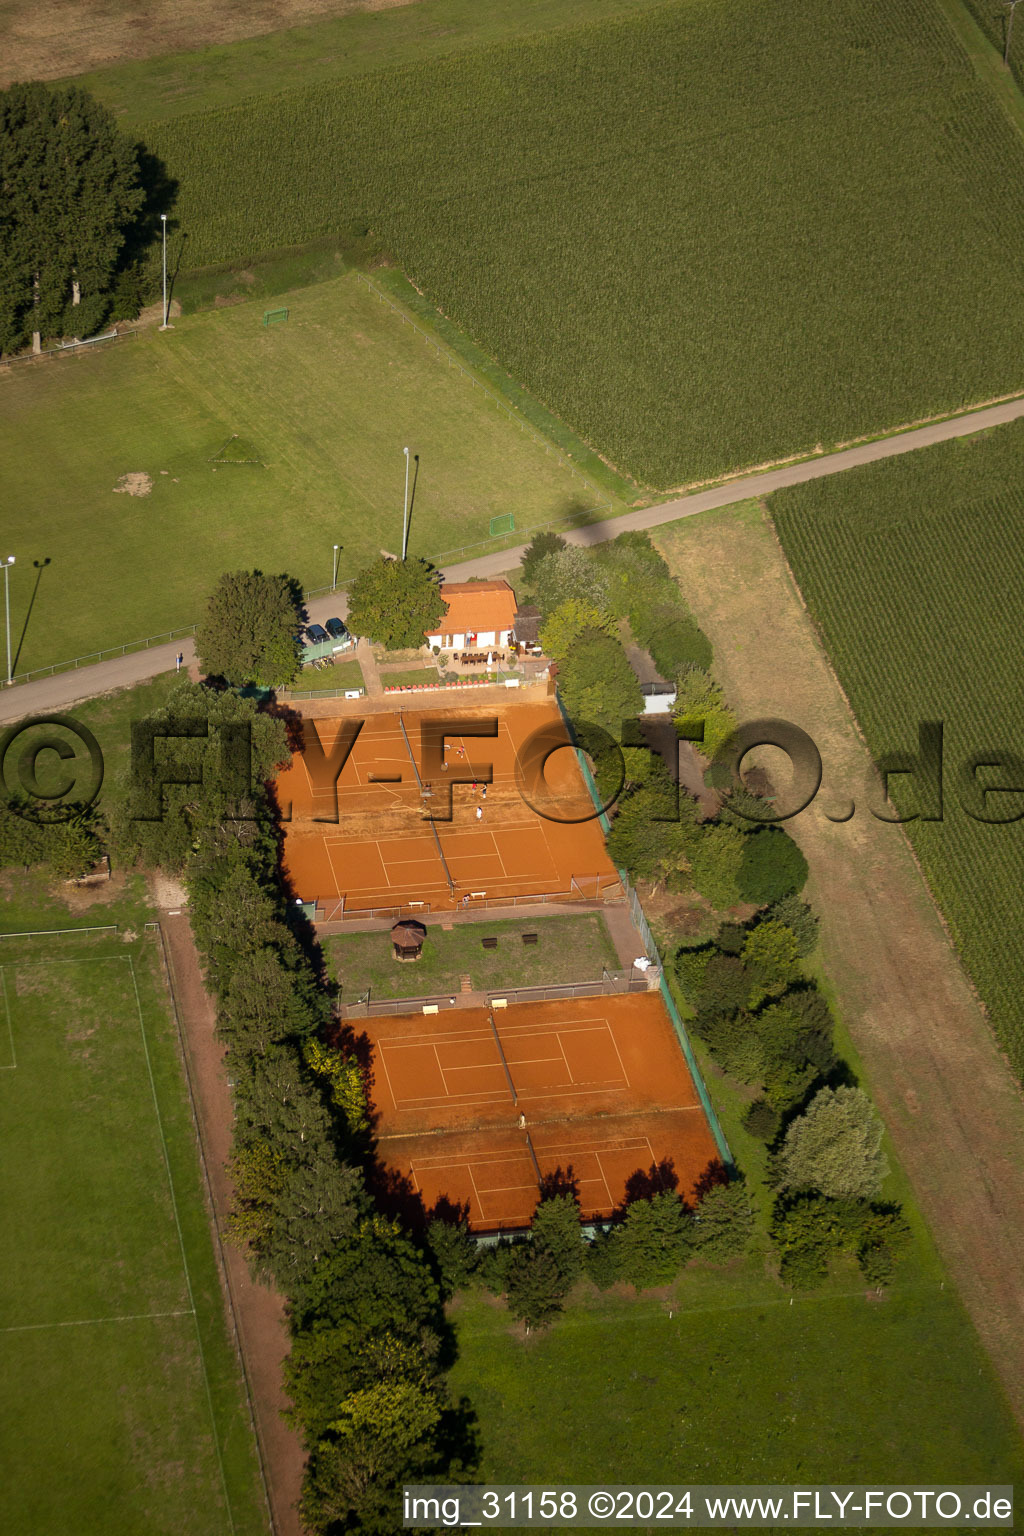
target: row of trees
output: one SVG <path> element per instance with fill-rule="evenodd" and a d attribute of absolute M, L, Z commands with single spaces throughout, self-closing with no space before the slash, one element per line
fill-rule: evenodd
<path fill-rule="evenodd" d="M 301 585 L 289 575 L 270 575 L 257 570 L 228 572 L 220 577 L 208 600 L 206 614 L 196 633 L 197 658 L 204 674 L 239 688 L 251 684 L 266 688 L 281 688 L 293 682 L 300 668 L 302 652 L 300 633 L 306 621 Z M 354 634 L 368 636 L 392 649 L 423 645 L 426 632 L 435 628 L 445 610 L 435 569 L 418 558 L 404 561 L 381 557 L 365 568 L 353 582 L 348 599 L 349 627 Z"/>
<path fill-rule="evenodd" d="M 883 1128 L 867 1095 L 856 1084 L 835 1050 L 833 1018 L 826 1000 L 800 964 L 815 948 L 817 923 L 811 909 L 793 894 L 759 910 L 747 923 L 723 922 L 713 943 L 679 949 L 673 963 L 678 987 L 695 1012 L 693 1028 L 723 1072 L 756 1090 L 743 1119 L 746 1130 L 769 1146 L 767 1181 L 775 1195 L 769 1231 L 778 1256 L 782 1278 L 792 1285 L 815 1285 L 825 1278 L 830 1256 L 843 1251 L 854 1253 L 867 1280 L 876 1286 L 890 1280 L 910 1232 L 899 1207 L 878 1202 L 888 1167 L 881 1145 Z"/>
<path fill-rule="evenodd" d="M 908 1233 L 900 1209 L 877 1201 L 887 1168 L 881 1148 L 882 1128 L 870 1102 L 835 1052 L 832 1011 L 801 965 L 817 943 L 817 919 L 800 896 L 809 870 L 800 849 L 781 826 L 766 825 L 768 806 L 744 788 L 724 786 L 699 800 L 679 790 L 663 759 L 645 747 L 625 745 L 625 781 L 616 801 L 607 850 L 634 880 L 699 894 L 714 912 L 753 911 L 744 921 L 722 920 L 713 941 L 677 949 L 674 982 L 694 1013 L 693 1029 L 722 1070 L 756 1091 L 745 1115 L 745 1128 L 769 1146 L 768 1179 L 775 1198 L 770 1230 L 784 1279 L 793 1284 L 814 1284 L 824 1277 L 832 1254 L 852 1251 L 872 1284 L 889 1279 Z M 645 534 L 626 534 L 592 551 L 567 546 L 555 533 L 536 537 L 523 562 L 524 578 L 544 615 L 540 638 L 559 666 L 559 689 L 583 745 L 584 720 L 601 724 L 619 740 L 622 721 L 639 712 L 639 692 L 628 689 L 620 634 L 625 624 L 676 686 L 674 727 L 711 759 L 737 724 L 710 672 L 711 648 L 688 612 L 668 568 Z M 598 1243 L 588 1259 L 600 1271 L 604 1244 Z"/>
<path fill-rule="evenodd" d="M 106 319 L 137 316 L 141 294 L 141 256 L 160 231 L 159 215 L 169 207 L 174 192 L 151 157 L 119 131 L 112 114 L 78 86 L 15 83 L 0 93 L 0 351 L 16 350 L 31 337 L 37 351 L 44 336 L 92 335 Z"/>
<path fill-rule="evenodd" d="M 450 1403 L 444 1374 L 450 1347 L 432 1255 L 374 1205 L 363 1170 L 369 1150 L 369 1119 L 360 1065 L 335 1034 L 330 1002 L 307 929 L 296 927 L 278 873 L 278 831 L 263 783 L 289 755 L 284 725 L 238 694 L 182 682 L 171 704 L 148 721 L 149 730 L 174 740 L 174 774 L 188 782 L 163 785 L 161 815 L 153 819 L 152 786 L 141 773 L 132 780 L 118 826 L 123 847 L 145 862 L 185 877 L 191 915 L 234 1085 L 235 1117 L 230 1167 L 235 1193 L 230 1229 L 258 1274 L 286 1296 L 292 1347 L 286 1370 L 292 1419 L 309 1453 L 301 1509 L 311 1531 L 392 1531 L 397 1487 L 403 1481 L 456 1481 L 474 1454 L 471 1421 L 465 1406 Z M 252 788 L 240 799 L 235 772 L 219 738 L 241 723 L 252 736 Z M 185 721 L 207 721 L 209 733 L 180 735 Z"/>
<path fill-rule="evenodd" d="M 428 1233 L 445 1297 L 474 1284 L 507 1299 L 509 1310 L 529 1331 L 547 1325 L 560 1313 L 573 1286 L 585 1277 L 602 1290 L 620 1282 L 640 1290 L 670 1283 L 694 1258 L 721 1264 L 744 1253 L 753 1234 L 753 1211 L 742 1179 L 730 1183 L 719 1165 L 713 1165 L 690 1203 L 678 1194 L 671 1168 L 654 1168 L 636 1180 L 643 1190 L 626 1199 L 605 1229 L 589 1242 L 582 1233 L 580 1205 L 571 1178 L 551 1181 L 536 1209 L 529 1236 L 477 1248 L 463 1225 L 434 1221 Z"/>
<path fill-rule="evenodd" d="M 724 813 L 708 816 L 692 796 L 677 789 L 663 761 L 644 748 L 625 751 L 627 780 L 617 804 L 608 843 L 610 856 L 635 879 L 646 880 L 674 891 L 695 890 L 718 912 L 746 902 L 761 906 L 799 893 L 807 879 L 807 864 L 801 852 L 785 830 Z"/>

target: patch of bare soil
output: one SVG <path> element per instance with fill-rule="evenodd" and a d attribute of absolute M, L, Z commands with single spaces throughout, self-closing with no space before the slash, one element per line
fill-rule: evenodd
<path fill-rule="evenodd" d="M 136 497 L 148 496 L 152 492 L 153 480 L 146 472 L 131 472 L 122 475 L 113 489 L 115 494 L 126 494 Z"/>
<path fill-rule="evenodd" d="M 875 1098 L 937 1242 L 1019 1418 L 1024 1424 L 1024 1097 L 1000 1052 L 900 830 L 870 815 L 864 798 L 871 763 L 848 705 L 814 633 L 766 514 L 760 523 L 741 514 L 718 514 L 660 529 L 654 538 L 676 573 L 685 569 L 687 598 L 715 649 L 716 673 L 741 721 L 774 716 L 798 724 L 813 737 L 823 758 L 823 785 L 811 807 L 787 823 L 811 865 L 808 895 L 820 916 L 823 958 Z M 857 807 L 849 821 L 828 819 L 848 810 L 852 799 Z M 770 776 L 784 790 L 777 763 Z"/>
<path fill-rule="evenodd" d="M 70 912 L 79 913 L 86 912 L 94 907 L 107 905 L 117 900 L 124 892 L 127 881 L 126 872 L 122 870 L 113 873 L 109 879 L 95 885 L 81 886 L 69 882 L 61 884 L 54 892 Z"/>
<path fill-rule="evenodd" d="M 11 0 L 0 9 L 0 87 L 17 80 L 52 79 L 83 73 L 113 63 L 227 43 L 361 10 L 380 10 L 412 3 L 416 0 L 249 0 L 245 5 L 236 0 L 147 0 L 40 0 Z"/>
<path fill-rule="evenodd" d="M 188 894 L 184 885 L 179 881 L 158 870 L 150 875 L 150 889 L 156 906 L 162 910 L 179 909 L 188 905 Z"/>

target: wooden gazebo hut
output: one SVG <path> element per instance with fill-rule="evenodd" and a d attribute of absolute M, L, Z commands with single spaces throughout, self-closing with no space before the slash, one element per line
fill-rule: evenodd
<path fill-rule="evenodd" d="M 398 922 L 390 929 L 395 959 L 402 961 L 414 961 L 420 958 L 426 935 L 426 925 L 410 919 Z"/>

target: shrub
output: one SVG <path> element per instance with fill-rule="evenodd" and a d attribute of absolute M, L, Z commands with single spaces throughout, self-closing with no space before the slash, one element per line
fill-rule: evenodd
<path fill-rule="evenodd" d="M 748 1000 L 749 1006 L 756 1007 L 766 998 L 779 997 L 799 975 L 799 969 L 796 936 L 783 923 L 769 919 L 759 923 L 748 936 L 744 945 L 742 959 L 754 989 Z"/>
<path fill-rule="evenodd" d="M 726 910 L 736 904 L 741 898 L 739 879 L 747 839 L 733 827 L 717 824 L 704 827 L 700 841 L 690 858 L 690 872 L 694 887 L 716 911 Z"/>
<path fill-rule="evenodd" d="M 535 534 L 526 548 L 521 560 L 524 586 L 528 589 L 532 588 L 533 578 L 540 563 L 546 556 L 564 551 L 568 548 L 566 540 L 554 531 L 542 531 Z"/>
<path fill-rule="evenodd" d="M 602 1291 L 609 1289 L 619 1279 L 618 1262 L 618 1253 L 613 1232 L 599 1233 L 588 1245 L 586 1253 L 586 1272 L 593 1283 Z"/>
<path fill-rule="evenodd" d="M 763 1097 L 759 1097 L 749 1105 L 743 1116 L 742 1124 L 749 1134 L 768 1145 L 775 1140 L 781 1125 L 781 1116 L 778 1110 Z"/>
<path fill-rule="evenodd" d="M 524 1322 L 528 1333 L 534 1328 L 545 1326 L 560 1312 L 567 1287 L 553 1256 L 547 1249 L 528 1243 L 516 1250 L 509 1269 L 507 1295 L 509 1309 L 512 1315 Z"/>
<path fill-rule="evenodd" d="M 743 899 L 762 905 L 770 904 L 800 891 L 806 882 L 808 867 L 802 852 L 783 829 L 773 827 L 758 830 L 744 839 L 742 858 L 737 875 L 739 889 Z"/>
<path fill-rule="evenodd" d="M 539 635 L 541 646 L 546 655 L 557 661 L 564 660 L 575 641 L 588 629 L 612 634 L 614 630 L 614 621 L 603 614 L 602 610 L 592 602 L 582 598 L 570 597 L 559 604 L 542 623 Z"/>
<path fill-rule="evenodd" d="M 673 1279 L 688 1257 L 695 1240 L 693 1219 L 683 1202 L 674 1192 L 666 1191 L 652 1197 L 633 1201 L 628 1207 L 622 1224 L 615 1229 L 613 1239 L 616 1249 L 617 1268 L 620 1278 L 634 1285 L 638 1290 L 664 1284 Z"/>
<path fill-rule="evenodd" d="M 781 1152 L 782 1188 L 793 1190 L 816 1189 L 833 1198 L 868 1197 L 876 1195 L 889 1168 L 881 1148 L 883 1127 L 866 1094 L 858 1088 L 821 1089 L 805 1112 L 789 1126 Z"/>
<path fill-rule="evenodd" d="M 730 1183 L 716 1185 L 707 1192 L 701 1200 L 696 1213 L 695 1236 L 697 1248 L 701 1257 L 713 1262 L 720 1262 L 743 1254 L 749 1246 L 753 1232 L 753 1210 L 743 1181 L 738 1179 Z"/>
<path fill-rule="evenodd" d="M 704 990 L 706 969 L 715 952 L 710 944 L 699 948 L 681 948 L 677 951 L 674 961 L 674 969 L 685 1000 L 692 1005 L 697 1004 Z"/>
<path fill-rule="evenodd" d="M 647 649 L 662 677 L 673 680 L 686 670 L 694 668 L 707 669 L 712 662 L 712 649 L 710 643 L 693 618 L 677 602 L 669 601 L 634 606 L 629 612 L 630 626 L 637 641 Z"/>
<path fill-rule="evenodd" d="M 711 758 L 736 729 L 735 717 L 725 704 L 721 688 L 703 668 L 687 667 L 678 675 L 676 703 L 673 707 L 673 717 L 680 735 L 684 735 L 702 725 L 703 733 L 699 748 L 705 757 Z"/>
<path fill-rule="evenodd" d="M 818 919 L 808 904 L 796 895 L 790 895 L 772 904 L 767 913 L 768 917 L 784 924 L 793 932 L 797 942 L 797 953 L 802 958 L 807 957 L 815 949 L 818 938 Z"/>
<path fill-rule="evenodd" d="M 567 712 L 573 719 L 602 726 L 618 740 L 623 720 L 641 714 L 644 700 L 638 682 L 619 640 L 600 629 L 586 628 L 569 648 L 560 669 L 558 684 Z"/>
<path fill-rule="evenodd" d="M 733 922 L 724 922 L 720 926 L 715 942 L 718 949 L 725 954 L 739 956 L 742 952 L 748 936 L 748 930 L 741 924 Z"/>
<path fill-rule="evenodd" d="M 545 1251 L 550 1255 L 567 1292 L 582 1273 L 586 1255 L 585 1244 L 582 1232 L 580 1206 L 574 1194 L 546 1195 L 538 1205 L 532 1221 L 531 1241 L 534 1248 Z"/>
<path fill-rule="evenodd" d="M 429 1223 L 427 1229 L 427 1245 L 434 1259 L 445 1299 L 449 1298 L 469 1283 L 477 1267 L 478 1251 L 469 1231 L 468 1225 L 463 1221 L 455 1222 L 436 1218 Z"/>
<path fill-rule="evenodd" d="M 875 1206 L 867 1208 L 860 1231 L 857 1252 L 858 1261 L 865 1279 L 873 1286 L 880 1287 L 891 1283 L 894 1278 L 903 1252 L 909 1244 L 911 1235 L 909 1224 L 898 1206 Z"/>

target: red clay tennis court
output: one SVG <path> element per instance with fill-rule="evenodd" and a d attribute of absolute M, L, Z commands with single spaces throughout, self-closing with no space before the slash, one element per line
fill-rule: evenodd
<path fill-rule="evenodd" d="M 528 896 L 594 899 L 619 884 L 557 706 L 549 698 L 509 701 L 491 696 L 477 707 L 417 704 L 401 712 L 366 713 L 366 705 L 337 701 L 335 712 L 304 721 L 306 748 L 277 779 L 276 790 L 286 817 L 284 864 L 298 898 L 316 902 L 324 919 L 381 908 L 415 906 L 436 910 Z"/>
<path fill-rule="evenodd" d="M 388 1167 L 403 1176 L 428 1209 L 442 1198 L 468 1204 L 471 1225 L 478 1230 L 524 1227 L 532 1217 L 543 1177 L 572 1173 L 586 1220 L 606 1216 L 623 1200 L 630 1177 L 671 1160 L 681 1194 L 688 1195 L 719 1152 L 659 993 L 581 998 L 498 1008 L 456 1008 L 440 1013 L 369 1018 L 363 1026 L 373 1046 L 375 1105 L 380 1154 Z"/>

